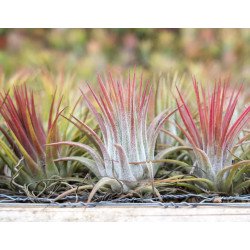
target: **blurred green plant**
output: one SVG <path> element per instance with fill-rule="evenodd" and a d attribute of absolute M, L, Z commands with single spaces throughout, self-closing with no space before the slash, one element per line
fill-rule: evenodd
<path fill-rule="evenodd" d="M 173 74 L 168 73 L 166 77 L 160 75 L 160 79 L 155 81 L 156 88 L 155 92 L 154 101 L 155 113 L 156 115 L 163 111 L 167 109 L 174 110 L 176 107 L 176 102 L 175 98 L 176 94 L 176 86 L 182 90 L 182 92 L 188 92 L 185 88 L 185 79 L 184 75 L 180 78 L 177 72 Z M 174 122 L 179 121 L 180 118 L 177 112 L 169 118 L 168 122 L 164 124 L 159 135 L 158 142 L 158 147 L 167 147 L 174 146 L 178 141 L 172 135 L 178 136 L 182 136 L 180 134 L 181 132 Z M 185 96 L 186 100 L 190 99 L 190 94 Z M 167 135 L 170 131 L 171 136 Z"/>

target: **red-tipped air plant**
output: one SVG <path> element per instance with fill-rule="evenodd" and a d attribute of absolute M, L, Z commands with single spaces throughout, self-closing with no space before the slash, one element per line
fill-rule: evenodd
<path fill-rule="evenodd" d="M 233 168 L 233 160 L 234 156 L 233 152 L 239 135 L 246 124 L 249 120 L 250 116 L 250 107 L 247 107 L 235 120 L 235 113 L 238 99 L 242 90 L 242 86 L 232 88 L 226 80 L 223 84 L 221 81 L 217 82 L 213 88 L 212 93 L 209 93 L 208 89 L 198 85 L 197 81 L 194 78 L 193 83 L 196 99 L 196 107 L 198 112 L 192 112 L 191 108 L 185 101 L 179 90 L 179 100 L 177 100 L 178 110 L 183 122 L 184 126 L 178 125 L 178 126 L 186 137 L 194 150 L 196 162 L 195 163 L 195 174 L 200 177 L 206 178 L 212 181 L 215 185 L 215 190 L 226 192 L 231 192 L 233 183 L 232 174 L 229 170 Z M 241 166 L 244 166 L 250 163 L 244 162 L 247 164 L 242 163 Z M 234 174 L 236 174 L 236 169 Z"/>
<path fill-rule="evenodd" d="M 88 126 L 77 118 L 73 117 L 71 121 L 80 129 L 90 136 L 96 147 L 96 150 L 85 144 L 71 142 L 67 141 L 55 143 L 50 145 L 63 145 L 76 146 L 81 148 L 89 153 L 93 160 L 83 157 L 66 157 L 58 159 L 59 161 L 64 160 L 77 160 L 89 168 L 100 180 L 92 191 L 90 199 L 100 186 L 110 183 L 112 188 L 115 192 L 121 190 L 125 192 L 136 186 L 143 180 L 152 179 L 157 171 L 159 164 L 152 164 L 152 161 L 159 158 L 155 153 L 156 140 L 161 128 L 164 123 L 173 112 L 163 111 L 147 126 L 147 116 L 150 97 L 152 93 L 152 88 L 149 82 L 144 85 L 142 77 L 138 85 L 135 72 L 131 80 L 130 74 L 128 81 L 115 81 L 110 73 L 106 82 L 100 76 L 98 79 L 100 93 L 96 94 L 94 90 L 90 86 L 88 87 L 95 102 L 91 101 L 89 96 L 82 92 L 83 97 L 87 105 L 94 116 L 100 128 L 101 137 Z M 165 157 L 165 154 L 160 155 Z"/>
<path fill-rule="evenodd" d="M 47 128 L 45 129 L 39 116 L 37 113 L 35 106 L 33 93 L 27 90 L 26 86 L 14 87 L 14 97 L 11 97 L 9 93 L 0 95 L 0 102 L 1 107 L 0 112 L 7 126 L 7 128 L 1 125 L 0 130 L 3 134 L 6 140 L 2 138 L 0 142 L 3 152 L 1 152 L 1 158 L 5 161 L 11 172 L 11 175 L 19 185 L 30 185 L 31 189 L 33 185 L 39 187 L 39 185 L 34 184 L 34 182 L 60 175 L 60 171 L 53 160 L 58 157 L 57 148 L 46 147 L 46 143 L 54 142 L 59 140 L 57 121 L 61 112 L 60 109 L 61 98 L 57 107 L 55 107 L 55 94 L 51 104 Z"/>

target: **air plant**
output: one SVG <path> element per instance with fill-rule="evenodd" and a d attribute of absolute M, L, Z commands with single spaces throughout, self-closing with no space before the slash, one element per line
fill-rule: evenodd
<path fill-rule="evenodd" d="M 178 126 L 188 140 L 189 144 L 192 148 L 194 153 L 194 170 L 193 174 L 200 178 L 204 178 L 210 181 L 214 191 L 228 193 L 241 193 L 249 184 L 249 180 L 244 179 L 246 173 L 250 165 L 250 161 L 243 161 L 235 155 L 236 150 L 244 140 L 244 137 L 237 143 L 238 137 L 245 125 L 249 122 L 250 114 L 250 107 L 245 108 L 236 119 L 235 114 L 238 100 L 243 86 L 232 88 L 228 81 L 216 83 L 211 94 L 208 89 L 198 85 L 194 78 L 193 84 L 196 100 L 197 113 L 189 107 L 189 105 L 184 99 L 183 95 L 179 91 L 179 99 L 177 102 L 179 112 L 183 125 L 178 124 Z"/>
<path fill-rule="evenodd" d="M 58 119 L 63 110 L 60 110 L 61 98 L 56 106 L 55 95 L 54 93 L 50 106 L 49 115 L 47 124 L 47 128 L 45 128 L 40 116 L 37 111 L 35 105 L 33 92 L 29 92 L 25 86 L 20 86 L 18 87 L 14 87 L 14 97 L 10 96 L 9 92 L 0 96 L 1 101 L 0 102 L 1 107 L 0 112 L 5 122 L 6 126 L 1 126 L 0 129 L 3 135 L 0 141 L 1 150 L 0 155 L 5 164 L 7 176 L 11 185 L 24 191 L 26 190 L 39 191 L 47 189 L 48 185 L 53 185 L 55 180 L 59 178 L 71 176 L 71 171 L 65 166 L 60 163 L 55 163 L 54 159 L 58 158 L 58 148 L 53 148 L 46 146 L 46 144 L 60 140 L 63 136 L 64 128 L 58 128 Z"/>
<path fill-rule="evenodd" d="M 169 73 L 165 76 L 161 75 L 159 79 L 156 82 L 156 90 L 154 98 L 155 104 L 154 102 L 155 112 L 156 115 L 164 110 L 168 109 L 172 109 L 172 110 L 176 108 L 175 96 L 176 92 L 176 86 L 184 92 L 187 92 L 185 88 L 184 81 L 184 74 L 181 78 L 176 71 L 173 75 Z M 164 124 L 159 135 L 157 142 L 157 146 L 165 148 L 174 145 L 178 142 L 172 137 L 168 135 L 169 131 L 172 135 L 180 136 L 180 132 L 175 123 L 175 121 L 179 121 L 179 116 L 176 111 L 169 119 L 167 123 Z M 185 97 L 188 98 L 188 96 Z"/>
<path fill-rule="evenodd" d="M 148 81 L 144 86 L 142 77 L 138 86 L 135 72 L 132 80 L 130 76 L 127 82 L 114 80 L 111 73 L 106 81 L 103 81 L 101 77 L 98 77 L 98 81 L 100 93 L 96 94 L 94 90 L 88 85 L 91 95 L 82 92 L 82 95 L 87 105 L 99 126 L 101 136 L 80 120 L 73 116 L 71 122 L 89 136 L 95 146 L 95 148 L 85 144 L 68 141 L 64 141 L 50 144 L 52 146 L 66 145 L 71 146 L 76 146 L 89 153 L 92 159 L 88 157 L 61 157 L 56 161 L 78 161 L 89 168 L 90 171 L 100 180 L 93 189 L 89 197 L 89 202 L 98 189 L 107 184 L 111 185 L 112 191 L 126 193 L 146 181 L 151 182 L 160 165 L 160 159 L 164 158 L 167 154 L 173 152 L 177 148 L 164 150 L 155 156 L 155 148 L 158 135 L 163 125 L 166 121 L 175 111 L 169 112 L 165 110 L 155 117 L 149 126 L 147 123 L 147 116 L 150 98 L 152 94 L 152 87 Z M 93 96 L 94 101 L 90 101 L 90 96 Z"/>

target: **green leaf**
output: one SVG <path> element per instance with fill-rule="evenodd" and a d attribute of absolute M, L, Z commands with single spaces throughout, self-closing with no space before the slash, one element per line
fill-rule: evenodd
<path fill-rule="evenodd" d="M 95 161 L 92 160 L 85 157 L 77 156 L 70 156 L 68 157 L 62 157 L 54 160 L 55 162 L 62 161 L 76 161 L 80 163 L 84 166 L 85 166 L 94 174 L 98 177 L 100 177 L 100 173 L 99 172 L 96 164 Z"/>
<path fill-rule="evenodd" d="M 121 190 L 122 192 L 122 184 L 115 179 L 108 177 L 104 177 L 98 181 L 94 187 L 89 195 L 87 203 L 91 202 L 92 199 L 96 192 L 102 187 L 106 185 L 111 185 L 112 190 Z"/>

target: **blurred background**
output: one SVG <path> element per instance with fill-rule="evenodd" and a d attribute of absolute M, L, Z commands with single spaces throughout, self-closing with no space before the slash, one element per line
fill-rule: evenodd
<path fill-rule="evenodd" d="M 91 80 L 96 79 L 96 73 L 102 73 L 110 69 L 119 72 L 137 65 L 147 75 L 157 75 L 163 72 L 179 72 L 180 74 L 195 75 L 197 79 L 206 82 L 229 76 L 236 81 L 250 81 L 250 30 L 246 29 L 0 29 L 0 70 L 1 84 L 31 75 L 36 76 L 41 71 L 45 71 L 55 75 L 74 75 L 76 81 Z"/>

